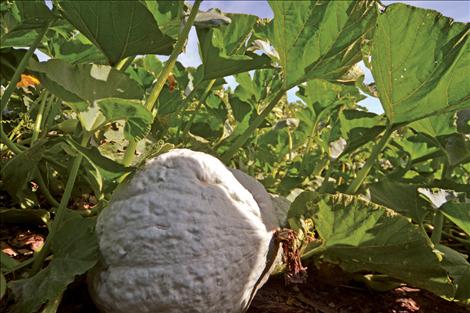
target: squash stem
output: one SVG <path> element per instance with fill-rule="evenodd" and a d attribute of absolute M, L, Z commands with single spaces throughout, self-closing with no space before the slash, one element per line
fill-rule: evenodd
<path fill-rule="evenodd" d="M 38 139 L 40 131 L 41 131 L 41 127 L 43 119 L 44 110 L 47 99 L 49 97 L 49 93 L 50 92 L 46 91 L 40 96 L 42 97 L 39 106 L 34 127 L 33 132 L 31 139 L 30 145 L 34 144 L 34 142 Z"/>
<path fill-rule="evenodd" d="M 30 58 L 39 45 L 41 41 L 46 33 L 49 27 L 56 19 L 52 19 L 51 21 L 40 30 L 38 35 L 21 60 L 12 77 L 9 84 L 5 90 L 0 103 L 0 136 L 4 144 L 15 154 L 19 154 L 21 151 L 8 137 L 3 130 L 3 112 L 6 107 L 17 84 L 20 80 L 21 75 L 23 72 Z"/>
<path fill-rule="evenodd" d="M 268 105 L 253 121 L 250 125 L 234 142 L 229 148 L 229 149 L 225 151 L 221 157 L 222 162 L 227 164 L 237 151 L 238 149 L 242 147 L 251 135 L 255 132 L 258 127 L 264 120 L 277 104 L 281 98 L 285 95 L 285 89 L 281 89 L 272 99 Z"/>
<path fill-rule="evenodd" d="M 75 182 L 80 166 L 83 156 L 79 153 L 75 158 L 73 162 L 72 168 L 71 168 L 63 195 L 56 212 L 56 215 L 51 225 L 49 235 L 47 236 L 46 243 L 40 251 L 35 258 L 30 272 L 30 276 L 35 275 L 42 267 L 44 261 L 51 249 L 51 242 L 54 238 L 57 231 L 61 225 L 65 216 L 65 212 L 72 193 Z M 86 147 L 91 137 L 91 133 L 84 133 L 81 143 L 81 147 Z"/>
<path fill-rule="evenodd" d="M 50 24 L 56 19 L 53 19 L 46 25 L 40 30 L 38 35 L 25 54 L 21 60 L 13 76 L 2 97 L 0 107 L 0 111 L 3 112 L 7 105 L 12 94 L 16 87 L 16 85 L 20 80 L 21 75 L 23 72 L 30 58 L 39 45 L 42 39 L 46 33 Z"/>
<path fill-rule="evenodd" d="M 214 79 L 212 80 L 211 80 L 206 88 L 203 93 L 203 94 L 191 116 L 190 119 L 183 129 L 183 138 L 185 138 L 191 127 L 197 112 L 205 101 L 210 91 L 216 80 Z"/>
<path fill-rule="evenodd" d="M 356 177 L 348 188 L 346 193 L 351 194 L 356 194 L 358 190 L 362 184 L 369 173 L 373 165 L 376 161 L 380 153 L 384 147 L 387 143 L 390 137 L 394 130 L 394 129 L 390 124 L 386 130 L 379 143 L 374 146 L 372 150 L 371 154 L 369 158 Z"/>
<path fill-rule="evenodd" d="M 157 100 L 165 84 L 165 83 L 175 64 L 178 56 L 182 51 L 187 40 L 188 35 L 199 9 L 202 0 L 196 0 L 192 8 L 189 16 L 170 56 L 162 70 L 159 75 L 157 81 L 154 86 L 149 96 L 146 101 L 145 106 L 151 113 L 155 106 Z M 137 142 L 134 140 L 130 140 L 123 159 L 122 164 L 128 166 L 132 163 L 137 146 Z"/>
<path fill-rule="evenodd" d="M 441 240 L 444 221 L 444 215 L 439 211 L 437 211 L 433 217 L 433 223 L 434 228 L 431 235 L 431 240 L 434 244 L 438 244 Z"/>

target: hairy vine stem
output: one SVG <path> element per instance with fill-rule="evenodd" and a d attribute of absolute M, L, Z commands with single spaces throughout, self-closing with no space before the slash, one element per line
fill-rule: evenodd
<path fill-rule="evenodd" d="M 151 113 L 155 106 L 157 100 L 164 86 L 166 81 L 174 66 L 179 55 L 182 51 L 186 42 L 191 28 L 198 12 L 202 0 L 196 0 L 192 8 L 189 16 L 170 56 L 159 75 L 155 84 L 149 96 L 146 101 L 145 106 Z M 134 159 L 135 152 L 137 147 L 137 140 L 130 140 L 122 162 L 124 166 L 129 166 Z"/>
<path fill-rule="evenodd" d="M 250 125 L 233 143 L 228 150 L 223 153 L 221 157 L 222 162 L 227 163 L 233 157 L 237 150 L 243 146 L 248 139 L 256 130 L 261 124 L 268 115 L 274 108 L 280 100 L 285 94 L 286 90 L 281 88 L 276 95 L 272 99 L 268 105 L 250 124 Z"/>
<path fill-rule="evenodd" d="M 64 192 L 58 207 L 56 211 L 56 215 L 51 225 L 49 233 L 46 240 L 45 244 L 35 258 L 30 272 L 30 276 L 35 275 L 42 267 L 44 261 L 51 249 L 51 242 L 57 232 L 63 221 L 68 202 L 69 202 L 83 156 L 79 153 L 75 158 L 72 165 L 67 181 Z M 86 147 L 91 137 L 91 133 L 85 133 L 82 138 L 81 145 L 82 147 Z"/>
<path fill-rule="evenodd" d="M 376 161 L 380 153 L 384 147 L 387 143 L 390 137 L 394 130 L 394 128 L 390 125 L 388 125 L 381 139 L 373 148 L 371 154 L 369 158 L 359 172 L 356 177 L 347 189 L 345 193 L 352 194 L 356 194 L 362 184 L 369 173 L 373 165 Z"/>

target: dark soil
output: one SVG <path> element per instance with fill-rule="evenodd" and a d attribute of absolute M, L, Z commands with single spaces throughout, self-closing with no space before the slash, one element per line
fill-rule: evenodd
<path fill-rule="evenodd" d="M 402 287 L 386 292 L 377 292 L 358 285 L 333 285 L 317 279 L 320 273 L 310 270 L 308 282 L 303 285 L 285 286 L 283 276 L 275 276 L 259 291 L 247 313 L 385 313 L 406 313 L 410 312 L 439 313 L 465 313 L 470 311 L 455 303 L 446 301 L 428 292 L 408 287 Z M 82 277 L 72 284 L 64 295 L 62 303 L 59 308 L 59 313 L 99 313 L 92 303 L 87 291 L 85 279 Z"/>
<path fill-rule="evenodd" d="M 387 292 L 378 292 L 361 285 L 352 283 L 339 285 L 328 282 L 316 271 L 309 271 L 309 281 L 304 285 L 286 287 L 282 277 L 272 277 L 264 287 L 259 291 L 247 313 L 402 313 L 415 312 L 432 313 L 463 313 L 470 312 L 469 309 L 452 302 L 447 301 L 428 292 L 419 289 L 403 286 Z"/>
<path fill-rule="evenodd" d="M 410 312 L 441 313 L 459 313 L 470 312 L 470 309 L 453 302 L 446 301 L 426 291 L 405 286 L 386 292 L 378 292 L 351 280 L 351 276 L 343 272 L 339 268 L 329 265 L 318 270 L 312 264 L 308 268 L 308 277 L 306 283 L 286 286 L 283 275 L 272 276 L 266 285 L 258 291 L 247 313 L 380 313 L 406 313 Z M 1 250 L 21 261 L 30 257 L 36 245 L 41 245 L 45 235 L 45 229 L 34 227 L 24 228 L 26 227 L 9 226 L 0 229 L 0 242 Z M 93 304 L 88 294 L 85 277 L 81 276 L 74 281 L 65 292 L 58 313 L 100 313 Z M 9 304 L 0 302 L 0 312 Z"/>

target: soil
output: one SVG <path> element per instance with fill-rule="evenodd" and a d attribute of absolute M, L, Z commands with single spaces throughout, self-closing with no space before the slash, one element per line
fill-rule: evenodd
<path fill-rule="evenodd" d="M 302 285 L 286 286 L 282 276 L 273 276 L 264 287 L 259 290 L 250 307 L 246 313 L 406 313 L 410 312 L 415 313 L 467 313 L 469 310 L 455 303 L 444 300 L 428 292 L 419 289 L 403 286 L 387 292 L 378 292 L 356 284 L 336 285 L 337 280 L 333 280 L 334 284 L 325 282 L 322 274 L 316 271 L 309 271 L 309 277 L 307 283 Z M 85 279 L 82 277 L 68 287 L 58 311 L 60 313 L 99 313 L 92 303 L 87 291 Z"/>
<path fill-rule="evenodd" d="M 351 275 L 342 272 L 340 268 L 329 265 L 324 265 L 319 269 L 312 265 L 307 265 L 307 281 L 302 284 L 292 284 L 286 285 L 284 277 L 280 275 L 272 276 L 268 282 L 259 290 L 247 313 L 409 313 L 423 312 L 428 313 L 461 313 L 470 312 L 470 307 L 466 308 L 456 303 L 447 301 L 426 291 L 403 285 L 393 290 L 382 292 L 370 289 L 366 286 L 351 279 Z M 45 229 L 36 227 L 27 228 L 14 226 L 0 229 L 0 242 L 1 250 L 19 260 L 24 260 L 30 257 L 37 246 L 42 244 L 45 236 Z M 99 313 L 89 297 L 85 277 L 81 275 L 72 283 L 64 294 L 58 313 Z M 0 312 L 9 304 L 0 302 Z"/>

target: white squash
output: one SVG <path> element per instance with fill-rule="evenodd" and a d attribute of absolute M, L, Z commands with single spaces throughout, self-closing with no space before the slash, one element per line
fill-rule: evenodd
<path fill-rule="evenodd" d="M 217 158 L 204 153 L 183 149 L 176 149 L 152 159 L 127 183 L 115 192 L 109 205 L 99 216 L 96 229 L 102 258 L 101 264 L 89 274 L 90 294 L 99 308 L 108 313 L 240 313 L 247 309 L 256 291 L 267 278 L 278 253 L 278 246 L 273 238 L 274 232 L 279 225 L 273 217 L 269 195 L 259 183 L 245 174 L 235 173 L 236 177 L 243 177 L 241 184 Z M 254 196 L 245 187 L 250 179 L 255 182 Z M 261 210 L 256 200 L 260 201 Z"/>

